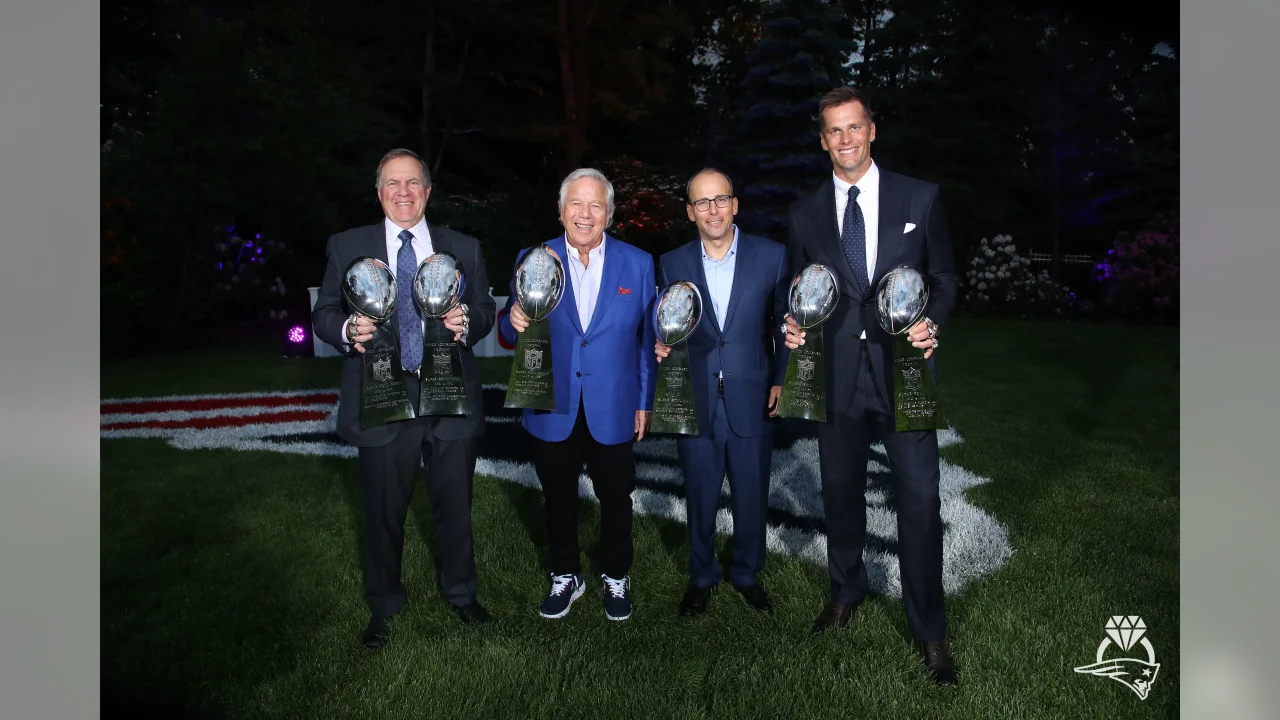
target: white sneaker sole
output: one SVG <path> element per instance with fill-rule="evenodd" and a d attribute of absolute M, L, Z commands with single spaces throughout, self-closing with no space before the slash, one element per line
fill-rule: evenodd
<path fill-rule="evenodd" d="M 606 618 L 611 621 L 620 622 L 628 620 L 631 616 L 631 612 L 624 616 L 616 617 L 610 614 L 606 610 Z"/>
<path fill-rule="evenodd" d="M 557 614 L 549 614 L 539 611 L 540 616 L 547 619 L 557 619 L 562 618 L 568 615 L 574 602 L 584 594 L 585 590 L 585 583 L 579 585 L 575 591 L 570 597 L 569 603 L 564 610 Z"/>

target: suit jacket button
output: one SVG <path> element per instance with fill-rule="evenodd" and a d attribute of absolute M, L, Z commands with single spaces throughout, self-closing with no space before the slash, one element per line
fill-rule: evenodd
<path fill-rule="evenodd" d="M 585 347 L 589 344 L 585 340 L 581 342 L 581 347 Z"/>
<path fill-rule="evenodd" d="M 579 370 L 576 374 L 577 377 L 581 377 L 582 376 L 582 372 L 580 371 Z"/>
<path fill-rule="evenodd" d="M 723 340 L 719 343 L 721 347 L 723 347 L 727 345 L 727 341 L 723 341 Z"/>

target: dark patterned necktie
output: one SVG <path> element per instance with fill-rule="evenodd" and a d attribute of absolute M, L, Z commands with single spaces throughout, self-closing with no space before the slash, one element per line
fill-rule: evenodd
<path fill-rule="evenodd" d="M 403 369 L 410 372 L 419 368 L 422 359 L 423 345 L 423 334 L 420 314 L 413 297 L 413 283 L 417 268 L 416 256 L 412 244 L 413 234 L 407 230 L 402 230 L 397 237 L 403 242 L 397 254 L 396 285 L 396 310 L 399 333 L 402 365 Z"/>
<path fill-rule="evenodd" d="M 859 193 L 859 188 L 855 186 L 849 188 L 848 198 L 843 221 L 841 239 L 844 252 L 851 266 L 861 295 L 865 297 L 869 288 L 869 281 L 867 273 L 866 234 L 864 217 L 856 199 Z"/>

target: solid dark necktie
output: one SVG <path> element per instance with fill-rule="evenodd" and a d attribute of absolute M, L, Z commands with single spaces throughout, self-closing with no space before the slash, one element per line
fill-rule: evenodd
<path fill-rule="evenodd" d="M 856 185 L 849 189 L 842 228 L 841 240 L 845 255 L 851 266 L 861 295 L 865 297 L 869 288 L 869 281 L 866 266 L 867 262 L 865 220 L 857 201 L 859 189 Z"/>
<path fill-rule="evenodd" d="M 417 268 L 416 256 L 412 244 L 414 237 L 410 231 L 402 230 L 397 237 L 403 242 L 397 254 L 396 285 L 396 310 L 399 333 L 402 365 L 403 369 L 410 372 L 416 370 L 421 364 L 423 348 L 423 334 L 420 314 L 413 296 L 413 283 Z"/>

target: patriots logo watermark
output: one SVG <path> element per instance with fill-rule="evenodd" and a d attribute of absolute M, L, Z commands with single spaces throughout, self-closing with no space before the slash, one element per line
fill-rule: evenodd
<path fill-rule="evenodd" d="M 158 438 L 184 450 L 227 449 L 357 458 L 358 450 L 337 436 L 338 390 L 319 390 L 103 400 L 101 404 L 101 438 Z M 788 420 L 779 422 L 774 437 L 768 498 L 766 540 L 767 550 L 825 568 L 827 546 L 815 423 Z M 940 463 L 940 495 L 943 530 L 943 586 L 947 596 L 961 592 L 969 583 L 998 570 L 1013 554 L 1005 525 L 966 499 L 966 490 L 992 481 L 942 459 Z M 866 541 L 864 556 L 871 592 L 894 598 L 902 597 L 899 568 L 895 485 L 882 444 L 874 444 L 869 458 L 866 497 Z M 532 461 L 533 440 L 520 424 L 522 410 L 504 408 L 506 384 L 486 384 L 483 389 L 486 430 L 477 440 L 476 482 L 484 482 L 481 476 L 541 489 Z M 635 514 L 686 523 L 684 484 L 674 437 L 648 436 L 634 444 L 637 478 L 632 500 Z M 730 493 L 726 479 L 722 486 L 715 523 L 718 534 L 733 534 Z M 937 431 L 940 450 L 964 442 L 953 429 Z M 579 478 L 579 497 L 597 502 L 590 477 L 584 473 Z"/>
<path fill-rule="evenodd" d="M 1140 616 L 1112 616 L 1105 624 L 1105 636 L 1098 648 L 1095 663 L 1074 668 L 1075 672 L 1110 678 L 1128 687 L 1143 701 L 1147 698 L 1160 669 L 1155 657 L 1155 652 L 1149 639 L 1144 637 L 1147 627 Z M 1104 660 L 1105 653 L 1113 643 L 1126 652 L 1139 643 L 1146 652 L 1147 660 L 1125 657 Z"/>

